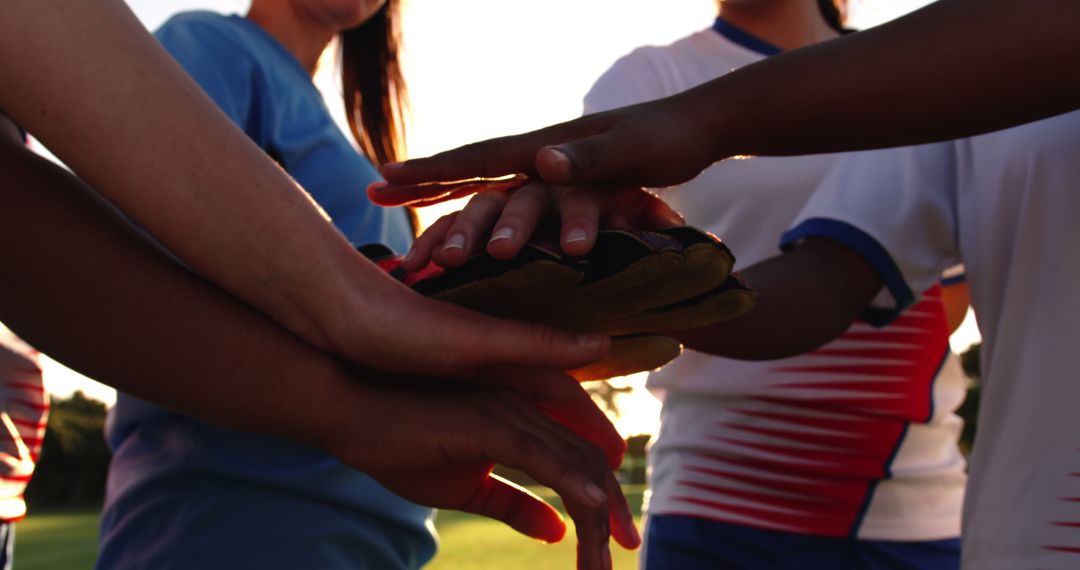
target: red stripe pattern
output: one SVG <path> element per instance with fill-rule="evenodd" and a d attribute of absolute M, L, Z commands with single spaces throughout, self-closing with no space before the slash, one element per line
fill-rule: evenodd
<path fill-rule="evenodd" d="M 1080 529 L 1080 506 L 1075 504 L 1080 502 L 1080 497 L 1074 496 L 1062 497 L 1058 500 L 1067 506 L 1072 508 L 1068 509 L 1076 514 L 1069 520 L 1065 520 L 1051 521 L 1051 526 L 1075 529 Z M 1080 554 L 1080 545 L 1071 545 L 1052 544 L 1043 546 L 1043 550 L 1072 554 Z M 1068 474 L 1069 479 L 1080 480 L 1080 472 L 1072 472 Z M 1080 542 L 1080 533 L 1077 537 L 1078 544 Z M 1080 453 L 1080 449 L 1077 449 L 1076 452 Z"/>
<path fill-rule="evenodd" d="M 916 305 L 888 327 L 879 330 L 860 323 L 829 345 L 774 369 L 764 396 L 743 398 L 724 420 L 717 422 L 710 451 L 696 454 L 691 464 L 684 466 L 689 475 L 678 480 L 674 500 L 708 510 L 709 518 L 770 529 L 836 537 L 853 536 L 876 483 L 890 474 L 889 467 L 910 422 L 927 422 L 933 416 L 932 386 L 948 349 L 948 334 L 939 288 L 934 288 Z"/>
<path fill-rule="evenodd" d="M 31 477 L 44 440 L 49 408 L 41 370 L 37 363 L 38 353 L 8 334 L 0 335 L 0 417 L 0 521 L 16 520 L 25 515 L 25 506 L 22 498 L 25 488 Z"/>

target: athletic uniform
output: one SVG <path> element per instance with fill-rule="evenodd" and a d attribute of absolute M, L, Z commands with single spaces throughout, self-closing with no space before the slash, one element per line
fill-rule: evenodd
<path fill-rule="evenodd" d="M 318 451 L 290 441 L 219 428 L 121 394 L 107 425 L 107 437 L 114 452 L 103 519 L 99 568 L 356 568 L 390 569 L 419 567 L 434 555 L 435 544 L 430 511 L 391 494 L 367 476 Z M 228 17 L 207 13 L 190 13 L 174 17 L 156 33 L 159 40 L 236 124 L 296 179 L 314 197 L 348 239 L 357 243 L 381 242 L 404 252 L 411 242 L 411 228 L 404 210 L 376 208 L 365 198 L 365 187 L 379 176 L 368 160 L 359 155 L 334 123 L 306 70 L 286 49 L 254 23 L 237 16 Z"/>
<path fill-rule="evenodd" d="M 25 344 L 6 328 L 0 326 L 0 421 L 3 425 L 3 435 L 0 439 L 0 568 L 11 568 L 14 531 L 14 523 L 26 515 L 24 492 L 31 477 L 42 447 L 46 427 L 49 405 L 38 360 L 38 352 Z"/>
<path fill-rule="evenodd" d="M 842 159 L 804 209 L 784 243 L 792 244 L 807 236 L 826 236 L 845 243 L 873 263 L 887 286 L 889 312 L 896 314 L 914 294 L 932 287 L 942 268 L 962 260 L 966 267 L 972 302 L 983 335 L 980 419 L 963 519 L 964 568 L 975 570 L 1061 570 L 1080 568 L 1080 415 L 1076 410 L 1080 389 L 1073 355 L 1080 332 L 1080 222 L 1080 160 L 1080 111 L 971 139 L 919 147 L 858 153 Z"/>
<path fill-rule="evenodd" d="M 661 430 L 650 452 L 650 488 L 644 564 L 650 568 L 838 569 L 843 568 L 956 568 L 959 563 L 959 523 L 965 477 L 964 460 L 956 445 L 962 422 L 954 413 L 965 395 L 965 381 L 959 364 L 948 348 L 948 331 L 938 288 L 930 288 L 902 318 L 883 330 L 858 322 L 838 340 L 810 354 L 771 362 L 741 362 L 690 351 L 649 378 L 648 386 L 663 399 Z M 837 159 L 837 154 L 796 157 L 731 160 L 715 165 L 686 185 L 661 191 L 661 196 L 686 216 L 688 223 L 715 233 L 732 245 L 741 268 L 778 254 L 777 241 Z M 585 100 L 588 113 L 673 95 L 781 51 L 719 19 L 714 26 L 664 47 L 642 47 L 617 62 L 596 84 Z"/>

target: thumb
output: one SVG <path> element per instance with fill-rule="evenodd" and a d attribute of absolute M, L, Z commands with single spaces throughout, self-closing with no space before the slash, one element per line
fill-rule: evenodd
<path fill-rule="evenodd" d="M 570 333 L 540 324 L 481 315 L 458 307 L 446 307 L 462 317 L 455 325 L 440 331 L 450 344 L 441 354 L 451 360 L 457 361 L 457 368 L 471 371 L 484 366 L 507 364 L 517 364 L 557 370 L 571 369 L 594 362 L 606 355 L 610 348 L 610 339 L 606 335 L 589 333 Z"/>
<path fill-rule="evenodd" d="M 622 149 L 617 141 L 611 138 L 609 131 L 570 142 L 544 147 L 537 152 L 535 159 L 537 171 L 548 182 L 567 185 L 575 185 L 607 182 L 626 171 L 626 161 L 631 154 L 626 149 Z"/>
<path fill-rule="evenodd" d="M 522 534 L 549 543 L 559 542 L 565 536 L 567 528 L 565 522 L 557 510 L 540 498 L 527 490 L 497 476 L 489 475 L 462 508 L 462 510 L 501 521 Z"/>

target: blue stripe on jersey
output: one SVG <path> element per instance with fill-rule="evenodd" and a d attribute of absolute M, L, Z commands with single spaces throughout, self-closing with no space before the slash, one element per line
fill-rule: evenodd
<path fill-rule="evenodd" d="M 898 437 L 893 449 L 883 467 L 884 476 L 871 482 L 869 486 L 863 503 L 855 519 L 852 524 L 850 535 L 852 539 L 856 538 L 868 511 L 878 485 L 884 480 L 888 479 L 892 476 L 891 467 L 909 430 L 910 422 L 905 422 L 903 428 Z"/>
<path fill-rule="evenodd" d="M 961 273 L 959 274 L 942 278 L 940 282 L 942 286 L 949 286 L 958 284 L 966 282 L 966 273 Z"/>
<path fill-rule="evenodd" d="M 745 48 L 763 55 L 768 56 L 776 55 L 782 53 L 782 49 L 745 31 L 719 17 L 713 23 L 713 29 L 722 36 L 732 42 Z"/>
<path fill-rule="evenodd" d="M 927 416 L 923 423 L 929 423 L 933 417 L 935 410 L 935 400 L 933 393 L 935 387 L 943 369 L 951 353 L 951 346 L 947 344 L 936 371 L 934 372 L 933 380 L 930 384 L 930 392 L 928 395 L 929 407 L 929 411 Z"/>
<path fill-rule="evenodd" d="M 884 326 L 891 322 L 905 309 L 914 303 L 915 298 L 898 267 L 888 252 L 871 236 L 862 230 L 846 222 L 825 218 L 809 218 L 787 232 L 781 238 L 780 247 L 786 251 L 792 249 L 799 240 L 808 237 L 825 237 L 836 241 L 854 250 L 873 266 L 894 298 L 897 306 L 893 309 L 869 307 L 862 314 L 862 319 L 874 326 Z"/>
<path fill-rule="evenodd" d="M 885 474 L 883 478 L 872 482 L 869 487 L 863 504 L 852 526 L 851 537 L 856 538 L 868 511 L 878 485 L 882 481 L 892 477 L 892 466 L 908 432 L 911 422 L 906 422 L 899 436 L 892 452 L 886 461 L 883 470 Z M 952 350 L 947 346 L 941 358 L 930 385 L 930 390 L 927 396 L 929 403 L 929 412 L 923 423 L 927 423 L 933 418 L 934 406 L 933 389 Z"/>

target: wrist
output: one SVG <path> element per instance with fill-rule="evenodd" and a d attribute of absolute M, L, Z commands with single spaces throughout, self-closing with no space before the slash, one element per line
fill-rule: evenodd
<path fill-rule="evenodd" d="M 748 104 L 740 100 L 737 88 L 729 86 L 730 82 L 724 81 L 726 76 L 685 92 L 680 96 L 685 98 L 678 103 L 689 110 L 687 126 L 692 134 L 692 140 L 702 141 L 703 146 L 709 150 L 713 162 L 747 153 L 744 142 L 749 139 L 750 134 L 739 119 L 747 114 Z"/>

